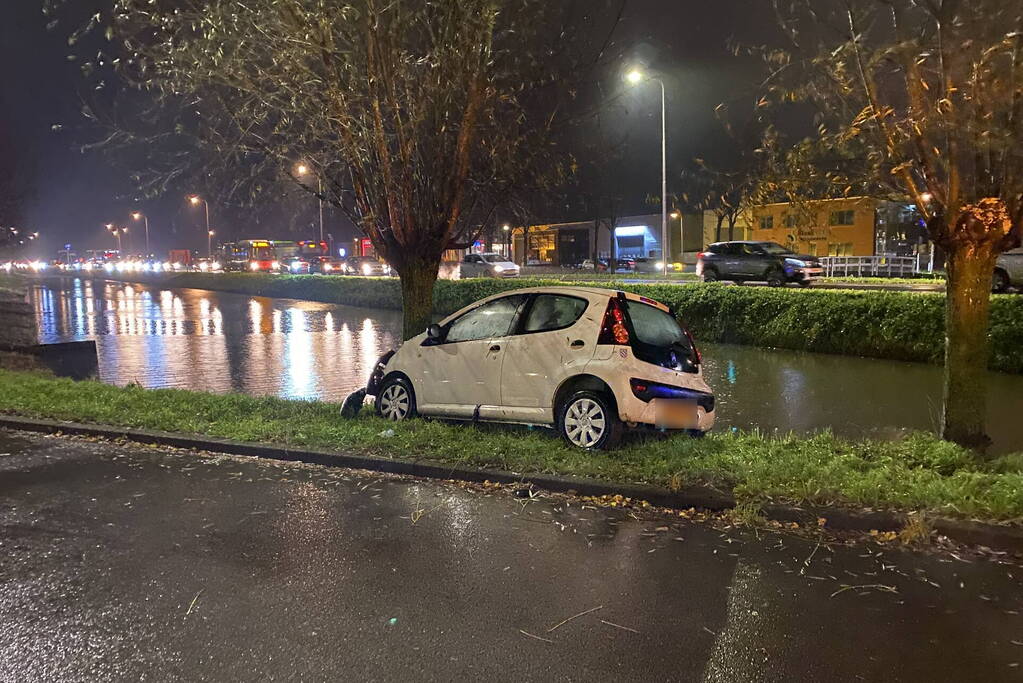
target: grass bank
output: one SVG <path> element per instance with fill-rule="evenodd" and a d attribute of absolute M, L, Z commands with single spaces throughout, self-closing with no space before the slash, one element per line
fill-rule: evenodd
<path fill-rule="evenodd" d="M 769 437 L 754 433 L 712 434 L 698 441 L 684 437 L 644 440 L 610 454 L 590 453 L 568 447 L 547 432 L 496 427 L 478 428 L 418 420 L 396 425 L 365 414 L 356 420 L 341 420 L 335 404 L 172 390 L 149 390 L 59 379 L 43 374 L 0 369 L 0 413 L 212 436 L 285 446 L 323 448 L 397 458 L 418 459 L 527 472 L 569 474 L 622 482 L 644 482 L 670 488 L 706 483 L 734 491 L 742 501 L 783 500 L 799 503 L 838 504 L 927 511 L 944 515 L 1006 521 L 1023 519 L 1023 454 L 1003 457 L 991 463 L 978 464 L 966 450 L 921 433 L 896 442 L 842 440 L 832 435 Z M 393 427 L 393 437 L 381 435 Z"/>
<path fill-rule="evenodd" d="M 727 343 L 940 364 L 944 353 L 944 294 L 921 292 L 781 289 L 694 284 L 630 284 L 610 280 L 585 284 L 597 287 L 613 287 L 639 293 L 671 305 L 699 341 Z M 304 299 L 332 303 L 400 310 L 401 296 L 398 281 L 390 278 L 323 277 L 233 273 L 221 274 L 183 273 L 170 275 L 134 276 L 125 279 L 149 282 L 167 287 L 190 287 L 254 295 Z M 989 367 L 1000 372 L 1023 373 L 1023 295 L 993 295 L 990 332 L 991 349 Z M 485 296 L 520 287 L 581 283 L 529 278 L 512 280 L 474 279 L 458 281 L 439 280 L 434 291 L 435 312 L 445 315 Z"/>

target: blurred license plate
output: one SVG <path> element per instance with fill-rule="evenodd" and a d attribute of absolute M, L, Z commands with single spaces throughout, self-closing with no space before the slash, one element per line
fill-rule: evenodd
<path fill-rule="evenodd" d="M 655 399 L 655 425 L 660 428 L 669 429 L 691 429 L 696 428 L 698 421 L 697 404 L 692 400 Z"/>

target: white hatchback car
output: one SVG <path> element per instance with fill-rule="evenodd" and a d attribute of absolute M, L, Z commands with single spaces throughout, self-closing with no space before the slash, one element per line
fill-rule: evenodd
<path fill-rule="evenodd" d="M 460 278 L 483 277 L 508 278 L 519 277 L 520 267 L 509 261 L 505 256 L 495 253 L 484 253 L 480 254 L 466 254 L 460 265 Z"/>
<path fill-rule="evenodd" d="M 376 397 L 376 413 L 394 421 L 419 415 L 461 420 L 505 422 L 555 427 L 570 444 L 589 449 L 613 448 L 627 427 L 650 426 L 666 430 L 686 430 L 699 435 L 713 427 L 715 416 L 715 398 L 702 375 L 701 358 L 689 334 L 663 304 L 634 294 L 599 288 L 553 287 L 514 290 L 491 296 L 461 310 L 379 359 L 365 392 Z"/>

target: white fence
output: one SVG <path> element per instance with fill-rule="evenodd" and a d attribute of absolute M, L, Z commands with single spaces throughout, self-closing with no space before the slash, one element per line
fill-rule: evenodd
<path fill-rule="evenodd" d="M 910 277 L 922 272 L 930 272 L 931 267 L 925 255 L 911 257 L 888 255 L 871 256 L 823 257 L 819 259 L 825 271 L 825 276 L 832 277 L 846 277 L 850 276 L 865 277 L 871 276 L 880 277 Z"/>

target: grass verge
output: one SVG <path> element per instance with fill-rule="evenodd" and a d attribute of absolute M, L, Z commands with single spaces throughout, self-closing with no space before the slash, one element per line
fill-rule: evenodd
<path fill-rule="evenodd" d="M 366 410 L 357 420 L 341 420 L 336 404 L 170 390 L 150 390 L 60 379 L 43 374 L 0 369 L 0 412 L 25 416 L 204 435 L 285 446 L 320 448 L 406 459 L 424 459 L 467 466 L 500 468 L 512 471 L 577 475 L 617 482 L 643 482 L 668 488 L 702 483 L 733 490 L 742 502 L 772 499 L 801 503 L 838 504 L 911 510 L 996 521 L 1023 520 L 1023 454 L 1005 456 L 989 463 L 978 463 L 968 451 L 921 433 L 895 442 L 845 440 L 829 435 L 768 437 L 757 433 L 721 433 L 697 440 L 684 437 L 654 438 L 632 443 L 615 453 L 591 453 L 568 447 L 547 431 L 455 425 L 419 420 L 395 424 L 370 416 Z M 391 428 L 394 436 L 382 435 Z"/>

